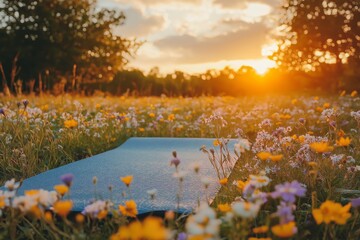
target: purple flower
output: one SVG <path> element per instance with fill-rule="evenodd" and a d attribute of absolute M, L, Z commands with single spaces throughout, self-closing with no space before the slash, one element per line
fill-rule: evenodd
<path fill-rule="evenodd" d="M 63 183 L 69 187 L 71 186 L 74 176 L 75 175 L 68 173 L 70 174 L 65 174 L 60 177 L 60 178 Z"/>
<path fill-rule="evenodd" d="M 296 206 L 293 204 L 288 204 L 284 202 L 281 202 L 279 206 L 277 208 L 276 216 L 278 216 L 280 220 L 280 224 L 284 224 L 292 221 L 295 219 L 293 214 L 293 210 L 295 210 Z"/>
<path fill-rule="evenodd" d="M 295 202 L 296 198 L 295 199 L 296 196 L 301 197 L 305 196 L 306 190 L 307 189 L 300 184 L 300 183 L 295 180 L 290 183 L 288 182 L 283 183 L 285 184 L 279 184 L 275 186 L 275 191 L 271 193 L 271 196 L 274 198 L 282 198 L 283 201 L 293 203 Z"/>
<path fill-rule="evenodd" d="M 179 158 L 177 158 L 177 154 L 176 151 L 173 151 L 172 155 L 173 153 L 173 158 L 170 162 L 170 166 L 174 165 L 176 168 L 177 168 L 180 163 L 181 162 Z"/>
<path fill-rule="evenodd" d="M 351 202 L 352 207 L 356 208 L 359 207 L 360 207 L 360 197 L 358 198 L 352 199 Z"/>
<path fill-rule="evenodd" d="M 179 233 L 177 240 L 186 240 L 187 238 L 187 237 L 186 233 L 182 232 L 183 233 Z"/>
<path fill-rule="evenodd" d="M 5 117 L 5 110 L 1 108 L 0 109 L 0 114 L 4 115 Z"/>
<path fill-rule="evenodd" d="M 27 99 L 24 99 L 22 102 L 25 108 L 28 106 L 29 102 Z"/>

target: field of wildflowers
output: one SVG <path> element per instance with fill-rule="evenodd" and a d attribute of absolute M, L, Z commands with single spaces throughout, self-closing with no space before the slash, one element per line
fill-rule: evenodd
<path fill-rule="evenodd" d="M 173 98 L 162 97 L 156 98 L 86 98 L 66 96 L 20 99 L 0 97 L 0 183 L 6 187 L 0 191 L 0 239 L 151 239 L 155 240 L 168 239 L 188 240 L 211 239 L 257 240 L 282 239 L 360 239 L 360 99 L 356 92 L 348 93 L 343 92 L 338 96 L 266 96 L 234 98 L 227 97 Z M 212 164 L 219 178 L 219 193 L 211 204 L 201 203 L 194 213 L 187 216 L 179 216 L 170 210 L 161 218 L 154 216 L 138 219 L 136 202 L 130 199 L 117 207 L 108 199 L 99 199 L 90 204 L 80 213 L 71 212 L 72 204 L 70 191 L 73 178 L 71 174 L 62 176 L 52 192 L 38 189 L 25 192 L 24 197 L 16 194 L 21 180 L 47 170 L 111 149 L 133 136 L 196 137 L 211 137 L 216 139 L 212 148 L 199 147 Z M 169 159 L 169 167 L 176 166 L 174 176 L 183 181 L 186 175 L 182 173 L 180 178 L 181 159 L 174 152 L 173 159 Z M 131 190 L 132 176 L 119 176 L 119 183 Z M 229 138 L 238 139 L 234 149 L 228 149 L 227 142 Z M 149 195 L 156 202 L 156 190 L 150 190 Z M 237 162 L 233 168 L 228 166 L 227 160 Z M 194 173 L 201 171 L 201 167 L 194 165 Z M 204 189 L 209 183 L 203 178 Z M 98 182 L 96 176 L 92 184 Z"/>

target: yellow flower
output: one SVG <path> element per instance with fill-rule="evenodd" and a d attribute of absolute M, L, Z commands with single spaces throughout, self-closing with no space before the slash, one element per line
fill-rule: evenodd
<path fill-rule="evenodd" d="M 5 203 L 5 197 L 4 196 L 0 196 L 0 209 L 4 208 L 6 204 Z"/>
<path fill-rule="evenodd" d="M 85 220 L 85 216 L 82 214 L 80 213 L 75 216 L 75 221 L 80 224 L 84 222 Z"/>
<path fill-rule="evenodd" d="M 122 215 L 132 217 L 136 217 L 137 213 L 138 213 L 137 208 L 136 202 L 133 200 L 128 200 L 130 201 L 126 201 L 124 206 L 120 205 L 119 206 L 119 211 L 120 211 Z"/>
<path fill-rule="evenodd" d="M 327 224 L 331 223 L 329 222 L 334 222 L 340 225 L 344 225 L 349 218 L 351 217 L 351 213 L 349 212 L 351 205 L 351 203 L 346 204 L 348 205 L 343 206 L 339 203 L 334 202 L 330 200 L 326 200 L 326 201 L 322 203 L 319 209 L 314 209 L 312 212 L 314 218 L 317 224 L 322 224 L 320 223 L 325 222 Z"/>
<path fill-rule="evenodd" d="M 224 179 L 220 179 L 219 182 L 222 186 L 223 186 L 227 185 L 228 181 L 228 178 L 222 178 Z"/>
<path fill-rule="evenodd" d="M 343 138 L 345 137 L 340 137 L 340 139 L 336 141 L 336 144 L 339 146 L 341 146 L 346 147 L 344 146 L 349 146 L 351 142 L 351 139 L 349 137 Z"/>
<path fill-rule="evenodd" d="M 145 129 L 141 127 L 142 128 L 138 128 L 139 133 L 140 132 L 144 132 L 145 130 Z"/>
<path fill-rule="evenodd" d="M 297 99 L 293 99 L 291 102 L 293 104 L 295 104 L 299 101 Z"/>
<path fill-rule="evenodd" d="M 323 108 L 329 108 L 330 107 L 330 103 L 324 103 L 323 106 Z"/>
<path fill-rule="evenodd" d="M 55 191 L 62 196 L 66 194 L 69 190 L 68 186 L 64 185 L 55 185 L 54 188 Z"/>
<path fill-rule="evenodd" d="M 155 116 L 155 114 L 151 112 L 152 113 L 147 114 L 150 116 L 148 117 L 154 118 Z"/>
<path fill-rule="evenodd" d="M 103 210 L 99 212 L 97 216 L 97 218 L 101 220 L 102 219 L 103 219 L 107 216 L 108 212 L 107 210 Z"/>
<path fill-rule="evenodd" d="M 167 119 L 169 119 L 167 120 L 172 122 L 175 118 L 175 115 L 174 114 L 170 114 Z"/>
<path fill-rule="evenodd" d="M 248 182 L 249 181 L 243 182 L 245 181 L 238 180 L 236 186 L 237 184 L 237 187 L 241 190 L 243 190 L 246 185 Z"/>
<path fill-rule="evenodd" d="M 281 224 L 273 226 L 271 229 L 274 235 L 281 238 L 287 238 L 291 237 L 295 234 L 297 233 L 297 229 L 296 225 L 294 221 L 292 221 L 290 222 L 285 224 Z"/>
<path fill-rule="evenodd" d="M 73 204 L 71 200 L 62 200 L 64 201 L 59 201 L 55 202 L 53 206 L 54 210 L 54 212 L 62 217 L 66 217 L 71 210 L 73 206 Z"/>
<path fill-rule="evenodd" d="M 249 237 L 248 240 L 271 240 L 273 239 L 266 237 L 268 238 L 261 238 L 253 237 Z"/>
<path fill-rule="evenodd" d="M 279 155 L 273 155 L 269 156 L 269 159 L 274 162 L 276 162 L 280 161 L 283 157 L 283 155 L 281 154 L 277 154 Z"/>
<path fill-rule="evenodd" d="M 217 205 L 217 209 L 221 212 L 227 212 L 231 211 L 231 207 L 229 203 L 228 205 L 227 203 L 225 204 L 219 204 Z"/>
<path fill-rule="evenodd" d="M 314 151 L 318 153 L 321 153 L 330 152 L 334 149 L 333 147 L 328 145 L 328 142 L 314 142 L 310 144 L 310 148 Z"/>
<path fill-rule="evenodd" d="M 309 162 L 308 161 L 308 165 L 311 167 L 316 167 L 317 165 L 317 163 L 313 161 Z"/>
<path fill-rule="evenodd" d="M 305 136 L 304 135 L 300 135 L 298 138 L 299 143 L 303 143 L 305 140 Z"/>
<path fill-rule="evenodd" d="M 52 222 L 53 218 L 52 213 L 50 211 L 46 211 L 44 215 L 44 220 L 49 223 Z"/>
<path fill-rule="evenodd" d="M 269 159 L 271 155 L 271 153 L 269 152 L 261 152 L 257 154 L 257 156 L 260 160 L 265 161 Z"/>
<path fill-rule="evenodd" d="M 120 178 L 123 183 L 124 183 L 128 188 L 132 182 L 133 178 L 133 176 L 129 175 L 128 176 L 122 177 Z"/>
<path fill-rule="evenodd" d="M 35 205 L 31 207 L 29 211 L 29 213 L 37 219 L 40 219 L 43 213 L 41 209 L 40 210 L 39 206 Z"/>
<path fill-rule="evenodd" d="M 340 94 L 341 97 L 345 96 L 346 92 L 344 89 Z"/>
<path fill-rule="evenodd" d="M 213 141 L 213 146 L 216 147 L 220 145 L 221 144 L 220 140 L 217 139 Z"/>
<path fill-rule="evenodd" d="M 78 126 L 78 122 L 73 119 L 68 120 L 64 121 L 64 126 L 67 128 L 72 128 Z"/>
<path fill-rule="evenodd" d="M 358 93 L 355 89 L 354 91 L 352 91 L 350 95 L 352 96 L 350 97 L 355 97 Z"/>
<path fill-rule="evenodd" d="M 39 190 L 35 189 L 31 189 L 33 190 L 27 190 L 24 192 L 25 196 L 34 196 L 38 194 L 39 192 Z"/>
<path fill-rule="evenodd" d="M 127 239 L 134 240 L 142 239 L 151 240 L 163 240 L 168 239 L 168 232 L 166 228 L 165 228 L 161 219 L 156 217 L 147 217 L 143 222 L 135 221 L 131 223 L 127 226 L 121 226 L 116 234 L 113 234 L 110 238 L 110 240 L 129 240 Z"/>
<path fill-rule="evenodd" d="M 269 232 L 267 231 L 269 230 L 268 226 L 264 225 L 259 227 L 253 228 L 253 232 L 256 234 Z"/>

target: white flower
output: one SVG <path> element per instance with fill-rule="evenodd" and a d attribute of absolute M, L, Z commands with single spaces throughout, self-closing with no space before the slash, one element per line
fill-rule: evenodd
<path fill-rule="evenodd" d="M 261 206 L 260 203 L 241 202 L 236 202 L 232 204 L 232 209 L 235 216 L 238 216 L 244 218 L 255 218 L 257 215 L 259 211 Z"/>
<path fill-rule="evenodd" d="M 32 196 L 18 196 L 20 197 L 15 197 L 13 201 L 13 206 L 14 208 L 18 208 L 20 211 L 25 212 L 29 211 L 33 206 L 37 205 L 37 203 L 36 199 Z"/>
<path fill-rule="evenodd" d="M 5 186 L 9 191 L 13 191 L 17 189 L 20 185 L 20 183 L 19 182 L 15 182 L 15 179 L 14 178 L 5 182 Z"/>
<path fill-rule="evenodd" d="M 198 173 L 201 167 L 201 163 L 197 161 L 194 162 L 189 165 L 190 170 L 191 169 L 196 173 Z"/>
<path fill-rule="evenodd" d="M 148 193 L 151 199 L 154 199 L 158 192 L 157 189 L 151 189 L 147 191 L 147 195 Z"/>
<path fill-rule="evenodd" d="M 185 171 L 178 171 L 180 172 L 176 172 L 173 174 L 173 178 L 175 178 L 179 180 L 179 181 L 183 181 L 185 176 L 186 176 L 187 172 Z"/>
<path fill-rule="evenodd" d="M 238 153 L 242 153 L 246 151 L 244 150 L 250 150 L 250 145 L 251 147 L 250 141 L 249 143 L 248 139 L 239 138 L 238 143 L 237 142 L 234 146 L 235 151 L 240 152 Z"/>
<path fill-rule="evenodd" d="M 208 187 L 211 183 L 213 181 L 212 178 L 211 178 L 204 176 L 205 177 L 201 177 L 201 181 L 205 187 L 205 188 L 209 188 Z"/>
<path fill-rule="evenodd" d="M 216 214 L 214 210 L 205 203 L 202 203 L 197 211 L 195 215 L 190 216 L 187 221 L 185 226 L 189 237 L 194 236 L 206 236 L 206 239 L 217 239 L 218 237 L 219 231 L 219 227 L 221 223 L 221 221 L 220 220 L 216 218 Z"/>

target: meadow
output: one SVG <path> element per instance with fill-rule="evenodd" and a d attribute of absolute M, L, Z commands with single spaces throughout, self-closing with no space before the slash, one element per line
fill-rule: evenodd
<path fill-rule="evenodd" d="M 5 191 L 0 190 L 0 239 L 160 239 L 196 240 L 201 239 L 268 239 L 360 239 L 360 100 L 357 91 L 337 95 L 315 96 L 285 96 L 273 95 L 250 97 L 225 97 L 171 98 L 165 97 L 78 97 L 69 95 L 19 98 L 0 98 L 0 183 L 6 187 Z M 185 218 L 168 211 L 164 218 L 150 217 L 139 220 L 136 216 L 136 202 L 129 200 L 116 207 L 108 200 L 97 200 L 82 213 L 75 214 L 71 213 L 72 202 L 69 193 L 73 176 L 64 176 L 60 185 L 54 186 L 54 191 L 34 190 L 18 197 L 16 190 L 22 180 L 47 170 L 106 151 L 118 146 L 130 137 L 189 137 L 216 138 L 211 149 L 199 147 L 212 164 L 219 178 L 219 192 L 212 204 L 202 203 L 194 213 Z M 120 176 L 119 184 L 125 184 L 130 191 L 132 176 Z M 238 141 L 234 149 L 229 149 L 226 142 L 231 138 Z M 235 168 L 228 169 L 224 160 L 235 161 Z"/>

